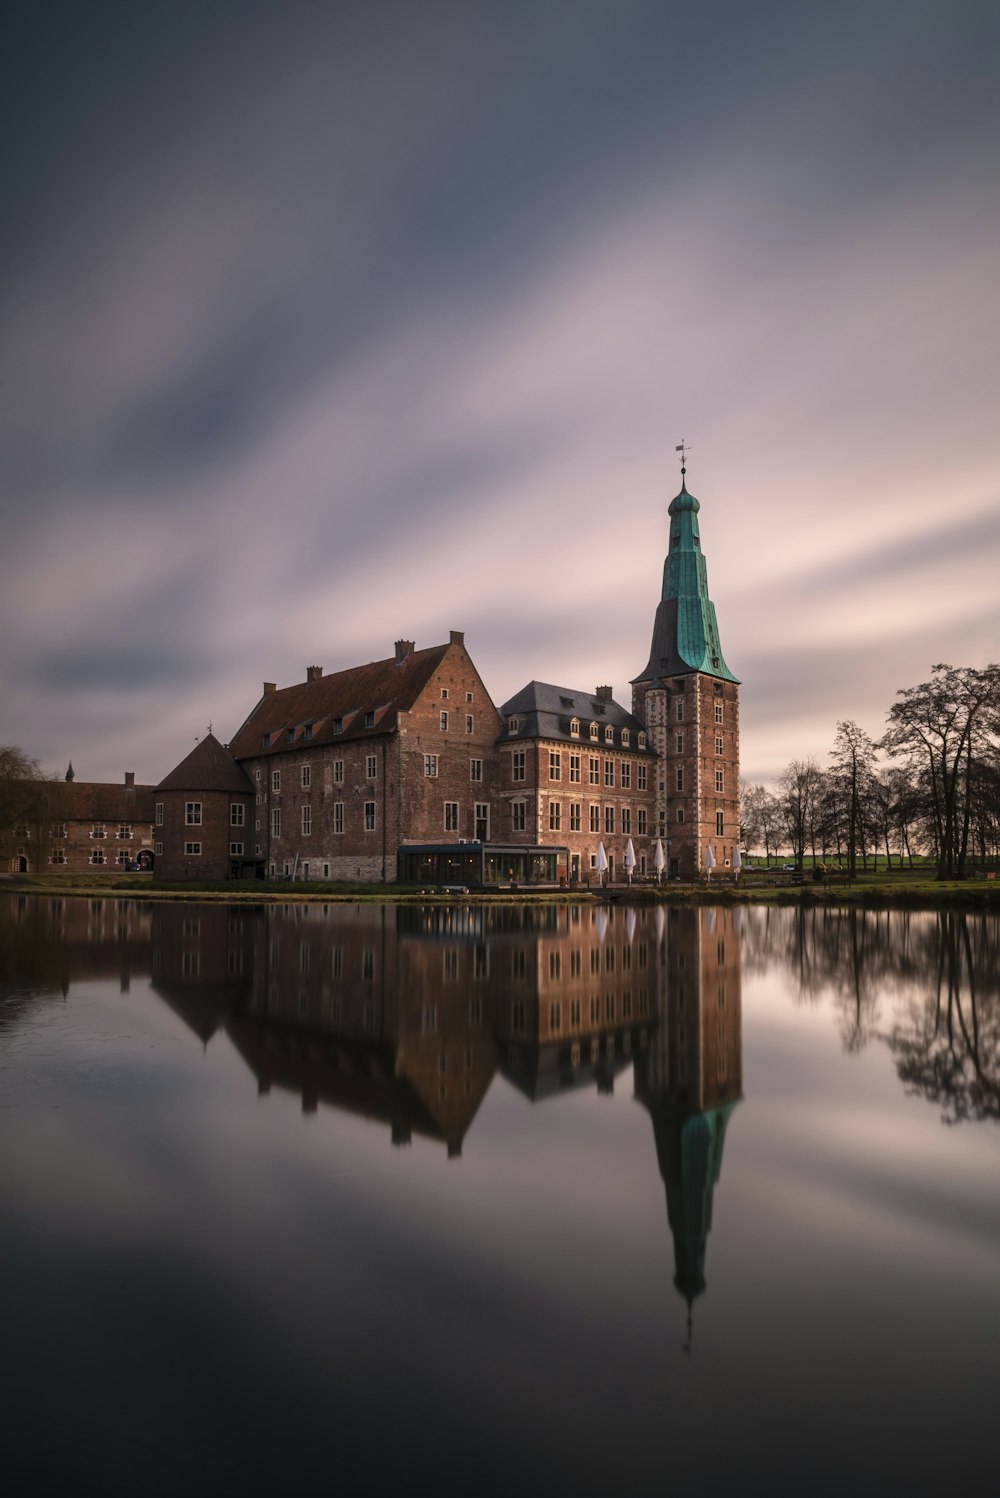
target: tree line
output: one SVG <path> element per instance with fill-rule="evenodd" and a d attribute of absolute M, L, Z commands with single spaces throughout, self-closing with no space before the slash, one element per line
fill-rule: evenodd
<path fill-rule="evenodd" d="M 1000 667 L 993 663 L 981 669 L 935 665 L 929 681 L 901 690 L 888 714 L 886 732 L 876 742 L 852 720 L 839 721 L 827 768 L 811 757 L 789 763 L 773 790 L 745 783 L 741 788 L 741 840 L 750 855 L 762 850 L 768 858 L 788 848 L 799 865 L 810 855 L 816 863 L 834 860 L 852 875 L 874 866 L 881 855 L 889 867 L 913 866 L 914 855 L 932 858 L 939 880 L 964 879 L 974 864 L 981 867 L 1000 860 Z"/>

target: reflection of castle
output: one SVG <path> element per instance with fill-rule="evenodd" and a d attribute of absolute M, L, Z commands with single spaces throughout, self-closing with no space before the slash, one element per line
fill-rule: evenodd
<path fill-rule="evenodd" d="M 463 1141 L 498 1070 L 533 1103 L 594 1085 L 606 1093 L 633 1061 L 636 1095 L 651 1115 L 675 1252 L 675 1283 L 689 1303 L 703 1290 L 705 1253 L 728 1118 L 742 1090 L 739 913 L 712 910 L 571 906 L 434 907 L 309 904 L 259 907 L 179 902 L 152 907 L 59 901 L 46 911 L 46 931 L 60 957 L 51 968 L 64 991 L 70 977 L 130 969 L 151 974 L 153 989 L 205 1045 L 223 1029 L 255 1076 L 261 1095 L 280 1088 L 297 1094 L 308 1114 L 322 1103 L 384 1125 L 397 1145 L 419 1136 L 444 1143 L 451 1158 L 461 1154 Z"/>

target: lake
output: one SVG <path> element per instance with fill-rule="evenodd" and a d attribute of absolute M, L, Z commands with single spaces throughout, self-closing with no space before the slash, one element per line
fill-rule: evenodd
<path fill-rule="evenodd" d="M 98 1493 L 261 1492 L 289 1485 L 357 1492 L 730 1492 L 745 1485 L 797 1492 L 912 1491 L 991 1484 L 995 1465 L 987 1439 L 1000 1359 L 1000 919 L 983 915 L 609 906 L 232 905 L 0 895 L 0 1172 L 5 1470 L 14 1488 Z"/>

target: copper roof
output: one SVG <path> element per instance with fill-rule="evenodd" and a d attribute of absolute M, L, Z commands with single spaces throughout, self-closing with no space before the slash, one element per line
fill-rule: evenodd
<path fill-rule="evenodd" d="M 310 743 L 321 744 L 341 738 L 363 738 L 395 731 L 399 713 L 410 710 L 451 647 L 447 644 L 409 652 L 402 660 L 391 658 L 337 672 L 278 690 L 266 692 L 229 745 L 234 758 L 240 759 Z"/>

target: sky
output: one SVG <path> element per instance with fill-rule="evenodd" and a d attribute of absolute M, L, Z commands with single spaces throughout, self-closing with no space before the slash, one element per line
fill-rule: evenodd
<path fill-rule="evenodd" d="M 50 772 L 157 783 L 212 724 L 226 741 L 256 703 L 264 678 L 284 685 L 390 654 L 399 636 L 432 646 L 459 628 L 497 706 L 532 678 L 587 690 L 609 681 L 622 702 L 647 658 L 683 437 L 726 660 L 742 681 L 742 773 L 756 782 L 811 753 L 824 763 L 840 718 L 879 734 L 897 689 L 926 679 L 934 662 L 980 666 L 1000 656 L 1000 12 L 994 0 L 796 0 L 508 0 L 60 2 L 15 6 L 0 65 L 3 211 L 0 236 L 0 743 L 18 743 Z"/>

